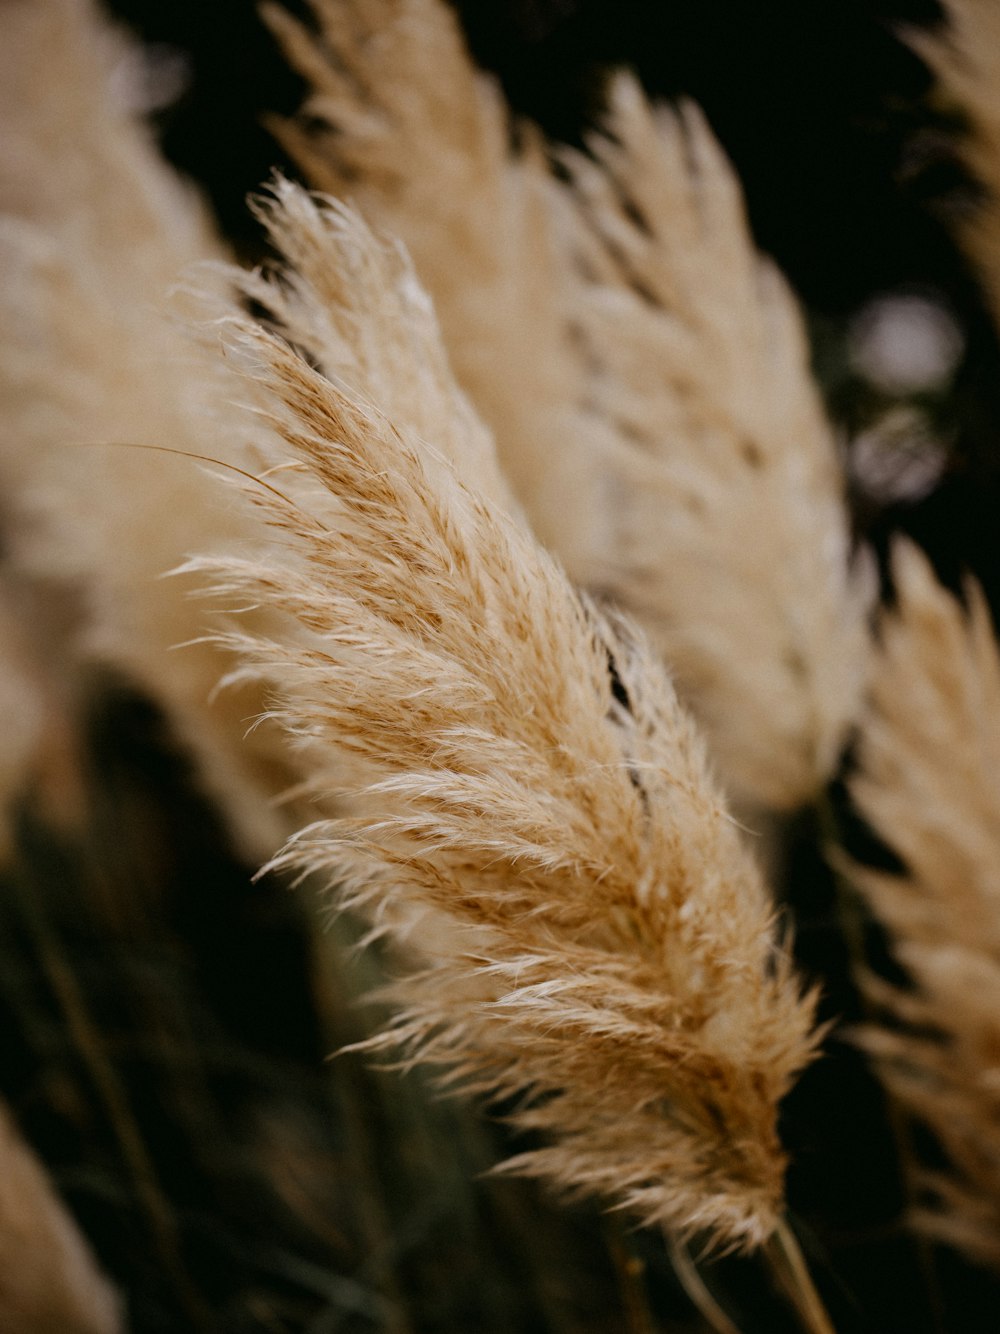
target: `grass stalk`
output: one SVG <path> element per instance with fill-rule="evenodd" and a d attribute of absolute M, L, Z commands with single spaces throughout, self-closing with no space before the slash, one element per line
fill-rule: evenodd
<path fill-rule="evenodd" d="M 742 1334 L 737 1325 L 732 1321 L 713 1296 L 701 1276 L 685 1245 L 665 1231 L 664 1235 L 670 1259 L 678 1280 L 693 1305 L 715 1334 Z"/>
<path fill-rule="evenodd" d="M 787 1221 L 783 1218 L 764 1247 L 763 1253 L 773 1276 L 793 1307 L 806 1334 L 837 1334 L 815 1286 L 797 1241 Z"/>

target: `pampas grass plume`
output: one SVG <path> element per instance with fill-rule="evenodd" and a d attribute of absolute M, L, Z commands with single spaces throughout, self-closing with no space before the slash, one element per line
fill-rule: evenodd
<path fill-rule="evenodd" d="M 706 729 L 721 774 L 734 795 L 754 806 L 786 808 L 810 799 L 834 769 L 864 681 L 871 582 L 866 570 L 853 570 L 836 445 L 811 378 L 801 317 L 783 279 L 752 245 L 737 180 L 698 112 L 651 111 L 634 81 L 622 76 L 611 85 L 607 133 L 594 139 L 591 158 L 564 154 L 572 180 L 556 179 L 529 130 L 514 144 L 501 94 L 470 62 L 453 15 L 439 0 L 316 0 L 316 35 L 274 7 L 267 10 L 290 58 L 312 85 L 303 116 L 280 131 L 315 186 L 347 194 L 409 245 L 418 274 L 434 297 L 457 376 L 494 433 L 504 468 L 541 541 L 559 556 L 575 581 L 625 609 L 649 631 Z"/>
<path fill-rule="evenodd" d="M 840 458 L 809 367 L 809 349 L 799 308 L 781 273 L 755 249 L 738 180 L 697 106 L 651 107 L 634 78 L 622 73 L 610 84 L 605 129 L 590 139 L 590 155 L 564 153 L 586 238 L 578 241 L 590 279 L 574 286 L 572 313 L 594 366 L 590 389 L 594 410 L 614 427 L 615 448 L 609 467 L 617 482 L 614 594 L 646 627 L 711 741 L 713 756 L 735 795 L 752 804 L 783 810 L 812 798 L 835 769 L 863 690 L 868 644 L 867 616 L 874 589 L 869 559 L 853 562 Z"/>
<path fill-rule="evenodd" d="M 945 24 L 938 32 L 910 31 L 907 40 L 937 74 L 941 91 L 966 117 L 966 127 L 958 142 L 960 156 L 984 192 L 984 197 L 959 220 L 958 232 L 981 277 L 995 320 L 1000 320 L 1000 10 L 992 0 L 943 0 Z"/>
<path fill-rule="evenodd" d="M 1000 1062 L 1000 792 L 1000 659 L 989 614 L 977 584 L 966 589 L 967 611 L 938 583 L 926 558 L 911 543 L 899 540 L 892 561 L 899 605 L 884 619 L 869 714 L 864 723 L 852 795 L 862 815 L 899 857 L 905 868 L 897 874 L 854 866 L 850 875 L 889 932 L 894 953 L 910 975 L 913 989 L 895 989 L 872 979 L 870 993 L 892 1022 L 867 1029 L 863 1037 L 895 1098 L 937 1136 L 951 1167 L 924 1180 L 929 1202 L 917 1219 L 923 1229 L 981 1260 L 1000 1268 Z"/>
<path fill-rule="evenodd" d="M 433 299 L 454 373 L 496 441 L 505 475 L 528 511 L 536 533 L 584 583 L 596 578 L 592 556 L 603 488 L 598 459 L 600 427 L 582 408 L 586 371 L 574 349 L 562 296 L 572 262 L 552 217 L 553 190 L 538 136 L 526 132 L 519 147 L 512 147 L 509 114 L 498 86 L 476 72 L 466 52 L 456 16 L 446 5 L 413 0 L 314 0 L 315 33 L 273 3 L 262 11 L 311 89 L 300 117 L 275 123 L 276 131 L 315 188 L 349 199 L 369 218 L 406 243 L 421 283 Z"/>
<path fill-rule="evenodd" d="M 239 465 L 264 466 L 227 427 L 240 386 L 213 351 L 199 347 L 172 310 L 171 293 L 191 266 L 225 257 L 201 203 L 162 160 L 120 76 L 139 67 L 137 51 L 84 0 L 13 0 L 4 6 L 4 38 L 0 46 L 0 263 L 6 276 L 0 292 L 0 390 L 5 408 L 0 436 L 4 550 L 18 579 L 73 593 L 59 654 L 77 663 L 110 663 L 157 699 L 197 763 L 201 783 L 212 793 L 246 851 L 266 856 L 282 838 L 268 798 L 288 778 L 263 747 L 243 747 L 246 719 L 260 708 L 235 690 L 212 701 L 221 663 L 209 645 L 174 653 L 176 645 L 199 637 L 202 610 L 180 581 L 159 578 L 205 538 L 239 540 L 233 516 L 206 490 L 196 465 L 169 452 L 197 452 L 211 421 L 215 454 Z M 202 284 L 221 294 L 227 281 L 220 268 L 202 268 Z"/>
<path fill-rule="evenodd" d="M 338 885 L 338 901 L 365 910 L 378 930 L 419 936 L 422 960 L 392 987 L 398 1015 L 370 1047 L 395 1049 L 442 1069 L 444 1082 L 506 1101 L 515 1125 L 546 1133 L 548 1142 L 507 1164 L 578 1193 L 594 1194 L 644 1220 L 725 1243 L 756 1245 L 771 1235 L 782 1209 L 784 1158 L 774 1130 L 777 1104 L 813 1051 L 812 1000 L 803 998 L 775 932 L 768 893 L 709 776 L 703 746 L 663 672 L 638 636 L 575 594 L 560 569 L 505 509 L 470 485 L 443 452 L 316 368 L 281 336 L 234 316 L 240 356 L 255 356 L 271 419 L 310 481 L 309 503 L 269 485 L 248 489 L 262 528 L 260 554 L 194 562 L 199 577 L 214 575 L 219 595 L 266 605 L 278 619 L 274 634 L 233 628 L 223 640 L 273 694 L 271 712 L 308 751 L 316 800 L 344 813 L 303 830 L 277 861 Z M 308 204 L 288 186 L 274 231 L 288 238 Z M 343 212 L 326 214 L 335 232 Z M 331 508 L 317 517 L 320 492 Z"/>

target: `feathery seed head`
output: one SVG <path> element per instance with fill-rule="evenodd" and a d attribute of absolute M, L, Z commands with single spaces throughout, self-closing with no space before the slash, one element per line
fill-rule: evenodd
<path fill-rule="evenodd" d="M 937 75 L 944 92 L 955 101 L 968 123 L 959 145 L 960 154 L 974 178 L 984 187 L 984 199 L 959 222 L 959 234 L 980 273 L 995 319 L 1000 319 L 1000 91 L 1000 9 L 990 0 L 942 0 L 946 23 L 939 32 L 909 31 L 910 45 L 925 59 Z"/>
<path fill-rule="evenodd" d="M 241 746 L 247 718 L 261 707 L 235 690 L 210 701 L 221 670 L 217 650 L 203 644 L 176 653 L 170 650 L 201 635 L 203 607 L 191 601 L 184 581 L 159 578 L 209 535 L 220 543 L 239 540 L 238 523 L 184 452 L 200 453 L 208 429 L 215 458 L 258 470 L 265 460 L 230 431 L 233 378 L 216 354 L 198 347 L 172 308 L 171 293 L 190 267 L 201 264 L 201 285 L 220 293 L 227 283 L 218 260 L 225 254 L 200 201 L 165 163 L 114 74 L 137 50 L 108 25 L 91 0 L 15 0 L 5 5 L 0 60 L 0 269 L 0 393 L 5 409 L 0 431 L 0 455 L 5 553 L 19 579 L 64 588 L 75 615 L 62 632 L 66 660 L 111 663 L 155 697 L 196 759 L 200 779 L 219 802 L 244 846 L 266 856 L 281 839 L 280 827 L 262 794 L 288 782 L 279 758 Z"/>
<path fill-rule="evenodd" d="M 720 770 L 734 794 L 753 804 L 783 809 L 809 799 L 836 767 L 846 732 L 859 706 L 867 659 L 867 615 L 875 585 L 867 561 L 852 562 L 843 480 L 835 442 L 809 369 L 809 352 L 799 308 L 780 273 L 754 247 L 737 178 L 697 107 L 651 108 L 634 78 L 620 73 L 609 86 L 607 128 L 589 141 L 590 154 L 563 153 L 578 214 L 575 241 L 587 278 L 572 290 L 574 320 L 593 362 L 588 394 L 594 411 L 614 428 L 613 470 L 620 479 L 613 550 L 615 595 L 646 627 L 675 674 L 679 690 L 705 727 Z"/>
<path fill-rule="evenodd" d="M 906 991 L 870 979 L 871 996 L 892 1022 L 864 1030 L 862 1043 L 874 1056 L 889 1088 L 938 1138 L 952 1169 L 924 1179 L 928 1202 L 917 1220 L 925 1229 L 993 1266 L 1000 1266 L 1000 1105 L 996 1099 L 1000 1079 L 1000 791 L 1000 660 L 986 604 L 977 585 L 969 584 L 966 610 L 938 583 L 928 561 L 913 545 L 899 540 L 892 562 L 899 604 L 884 619 L 869 711 L 861 735 L 858 770 L 851 792 L 863 816 L 899 856 L 906 870 L 897 875 L 854 866 L 851 876 L 891 935 L 894 950 L 913 981 Z"/>
<path fill-rule="evenodd" d="M 422 963 L 394 986 L 398 1017 L 369 1046 L 398 1048 L 443 1069 L 447 1082 L 496 1098 L 516 1097 L 515 1123 L 548 1133 L 551 1143 L 512 1164 L 572 1190 L 593 1192 L 643 1219 L 748 1245 L 767 1237 L 781 1208 L 783 1159 L 774 1131 L 776 1105 L 812 1051 L 812 1000 L 803 999 L 775 938 L 768 895 L 710 778 L 702 743 L 641 638 L 573 592 L 561 570 L 514 518 L 428 438 L 328 377 L 279 335 L 244 319 L 237 326 L 244 356 L 254 354 L 273 402 L 268 411 L 312 488 L 285 498 L 275 488 L 250 491 L 268 529 L 259 557 L 199 561 L 225 593 L 248 593 L 276 618 L 267 634 L 234 626 L 225 640 L 273 694 L 272 712 L 308 752 L 317 800 L 329 810 L 332 780 L 345 804 L 291 841 L 278 863 L 326 875 L 344 902 L 367 911 L 379 928 L 418 939 Z M 278 205 L 277 232 L 296 229 L 305 198 L 287 186 Z M 311 222 L 338 228 L 348 214 L 319 210 Z"/>
<path fill-rule="evenodd" d="M 808 800 L 834 769 L 863 685 L 872 579 L 863 562 L 853 569 L 838 453 L 810 374 L 800 313 L 781 277 L 753 246 L 737 179 L 696 108 L 652 110 L 634 80 L 621 76 L 611 83 L 608 132 L 592 139 L 590 156 L 561 154 L 570 182 L 553 175 L 531 135 L 513 145 L 499 91 L 470 62 L 453 13 L 440 0 L 354 0 L 338 5 L 316 1 L 316 34 L 276 10 L 269 11 L 290 58 L 312 85 L 303 118 L 282 127 L 282 136 L 315 185 L 345 192 L 408 243 L 419 276 L 433 294 L 457 377 L 492 430 L 504 469 L 540 540 L 561 559 L 574 581 L 629 612 L 647 629 L 704 726 L 723 779 L 733 793 L 752 805 L 786 808 Z"/>

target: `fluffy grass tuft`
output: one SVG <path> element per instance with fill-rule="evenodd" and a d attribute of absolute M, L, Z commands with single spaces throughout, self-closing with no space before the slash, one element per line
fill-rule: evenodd
<path fill-rule="evenodd" d="M 776 934 L 768 892 L 709 774 L 704 747 L 660 666 L 637 634 L 574 592 L 561 570 L 506 510 L 467 482 L 442 449 L 326 375 L 276 332 L 236 317 L 240 356 L 256 359 L 270 418 L 310 485 L 292 497 L 269 485 L 248 488 L 265 545 L 240 559 L 200 560 L 193 567 L 227 601 L 249 599 L 276 617 L 272 634 L 234 628 L 222 638 L 274 697 L 270 712 L 308 753 L 314 795 L 325 807 L 334 797 L 343 815 L 318 821 L 294 838 L 276 864 L 320 875 L 337 887 L 338 903 L 363 909 L 377 931 L 418 939 L 422 960 L 392 987 L 398 1018 L 367 1046 L 439 1066 L 443 1081 L 501 1102 L 514 1124 L 547 1137 L 508 1165 L 575 1192 L 595 1194 L 644 1220 L 725 1243 L 758 1245 L 772 1233 L 782 1208 L 784 1158 L 774 1129 L 777 1104 L 814 1050 L 813 1000 L 804 997 Z M 306 201 L 290 186 L 281 199 L 275 233 L 293 234 Z"/>

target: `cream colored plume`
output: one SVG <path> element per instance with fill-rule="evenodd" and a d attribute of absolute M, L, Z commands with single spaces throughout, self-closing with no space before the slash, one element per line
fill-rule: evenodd
<path fill-rule="evenodd" d="M 195 279 L 204 290 L 205 318 L 224 301 L 232 279 L 223 266 L 198 264 L 223 255 L 199 203 L 164 164 L 124 96 L 122 75 L 136 70 L 136 52 L 106 29 L 85 0 L 12 1 L 5 11 L 2 93 L 6 124 L 0 155 L 0 257 L 7 280 L 1 296 L 0 387 L 5 403 L 0 470 L 6 492 L 8 537 L 17 567 L 38 580 L 75 587 L 82 605 L 79 652 L 124 669 L 164 705 L 249 854 L 270 855 L 289 827 L 272 809 L 271 798 L 297 777 L 278 737 L 259 727 L 247 743 L 243 736 L 261 708 L 259 697 L 236 684 L 214 695 L 222 669 L 216 648 L 200 640 L 206 613 L 192 578 L 162 579 L 193 550 L 241 543 L 243 521 L 193 459 L 137 447 L 210 455 L 225 464 L 258 472 L 270 462 L 266 432 L 248 432 L 236 403 L 248 394 L 239 365 L 225 365 L 212 330 L 194 339 L 173 311 L 172 287 Z M 439 423 L 457 432 L 478 486 L 504 497 L 490 441 L 455 387 L 440 344 L 432 308 L 397 246 L 377 242 L 355 221 L 322 213 L 278 182 L 287 209 L 275 223 L 298 264 L 303 285 L 281 291 L 259 278 L 247 281 L 326 370 L 368 397 L 375 397 L 416 433 L 433 432 L 442 449 L 450 444 Z"/>
<path fill-rule="evenodd" d="M 575 594 L 559 568 L 508 513 L 463 478 L 442 449 L 314 368 L 314 359 L 249 321 L 237 321 L 240 356 L 257 358 L 256 380 L 272 395 L 268 412 L 311 484 L 294 497 L 283 496 L 280 476 L 247 489 L 261 529 L 261 552 L 194 563 L 198 577 L 214 572 L 221 597 L 266 607 L 278 618 L 268 635 L 235 626 L 225 641 L 273 694 L 272 712 L 306 751 L 315 800 L 350 812 L 306 828 L 279 862 L 322 874 L 341 887 L 341 901 L 363 907 L 379 930 L 419 934 L 422 962 L 394 988 L 400 1015 L 374 1046 L 395 1046 L 448 1072 L 445 1080 L 494 1097 L 518 1095 L 517 1124 L 546 1132 L 550 1142 L 508 1165 L 619 1205 L 646 1221 L 747 1245 L 766 1240 L 781 1213 L 784 1159 L 775 1134 L 776 1105 L 812 1052 L 812 1002 L 803 999 L 775 933 L 768 893 L 709 777 L 702 746 L 663 672 L 640 641 Z M 293 239 L 303 201 L 294 194 L 273 231 Z"/>
<path fill-rule="evenodd" d="M 539 141 L 528 133 L 513 147 L 507 106 L 498 87 L 473 69 L 454 12 L 433 0 L 311 0 L 319 30 L 314 34 L 276 5 L 263 6 L 291 61 L 312 87 L 301 118 L 280 124 L 278 132 L 315 187 L 357 202 L 367 216 L 406 243 L 421 283 L 433 297 L 454 373 L 496 439 L 503 467 L 542 541 L 559 554 L 576 580 L 596 586 L 603 577 L 604 474 L 599 459 L 603 426 L 584 410 L 587 367 L 577 354 L 564 300 L 573 258 L 560 233 L 556 195 Z"/>
<path fill-rule="evenodd" d="M 5 1334 L 116 1334 L 124 1329 L 119 1300 L 98 1267 L 87 1243 L 53 1189 L 42 1165 L 20 1136 L 7 1109 L 0 1102 L 0 1330 Z"/>
<path fill-rule="evenodd" d="M 327 377 L 374 403 L 412 436 L 433 441 L 472 486 L 515 514 L 519 512 L 498 466 L 492 437 L 456 384 L 445 353 L 432 303 L 416 277 L 407 254 L 397 242 L 375 235 L 358 214 L 328 198 L 312 196 L 278 176 L 267 193 L 253 202 L 253 209 L 288 266 L 273 274 L 232 272 L 231 278 L 247 298 L 259 303 L 292 343 L 304 350 Z"/>
<path fill-rule="evenodd" d="M 542 541 L 561 558 L 574 579 L 625 608 L 647 627 L 707 730 L 716 762 L 733 794 L 754 804 L 785 808 L 808 799 L 831 773 L 857 707 L 864 671 L 870 578 L 852 569 L 837 447 L 810 375 L 808 347 L 796 304 L 779 274 L 753 247 L 736 178 L 696 110 L 651 112 L 633 80 L 621 77 L 611 87 L 608 135 L 593 141 L 594 158 L 569 157 L 569 185 L 551 175 L 530 135 L 516 148 L 496 86 L 473 70 L 451 12 L 437 0 L 315 0 L 319 31 L 314 37 L 279 11 L 269 11 L 291 58 L 312 84 L 304 118 L 282 132 L 314 183 L 347 193 L 405 240 L 437 304 L 457 375 L 496 434 L 501 460 Z"/>
<path fill-rule="evenodd" d="M 679 688 L 707 729 L 719 767 L 742 797 L 779 808 L 808 799 L 835 767 L 863 687 L 872 582 L 867 563 L 854 570 L 838 450 L 810 372 L 808 344 L 798 306 L 779 271 L 753 247 L 738 181 L 697 107 L 651 109 L 634 80 L 622 74 L 611 83 L 606 133 L 591 140 L 592 157 L 568 156 L 575 192 L 594 241 L 585 254 L 591 280 L 575 288 L 573 312 L 595 367 L 589 383 L 594 410 L 615 427 L 615 476 L 619 475 L 616 592 L 649 630 L 675 674 Z"/>
<path fill-rule="evenodd" d="M 947 23 L 939 32 L 912 31 L 907 35 L 911 45 L 926 59 L 938 76 L 942 90 L 967 119 L 967 130 L 960 140 L 960 152 L 971 173 L 982 186 L 986 196 L 961 220 L 959 228 L 964 243 L 979 271 L 996 320 L 1000 321 L 1000 9 L 994 0 L 942 0 Z"/>
<path fill-rule="evenodd" d="M 977 585 L 967 587 L 967 613 L 937 582 L 925 557 L 911 544 L 899 540 L 893 556 L 898 606 L 886 615 L 852 793 L 861 814 L 904 863 L 898 874 L 853 867 L 850 874 L 888 931 L 893 950 L 910 975 L 914 989 L 902 991 L 872 982 L 872 995 L 891 1018 L 891 1025 L 867 1030 L 863 1041 L 875 1055 L 890 1090 L 938 1139 L 952 1168 L 925 1181 L 931 1204 L 920 1216 L 921 1226 L 978 1258 L 1000 1267 L 1000 658 L 987 608 Z"/>
<path fill-rule="evenodd" d="M 198 758 L 201 774 L 250 848 L 265 852 L 276 844 L 278 827 L 259 789 L 276 781 L 256 753 L 241 749 L 241 737 L 258 706 L 235 693 L 211 701 L 220 666 L 213 649 L 171 650 L 200 631 L 202 611 L 182 583 L 159 578 L 207 537 L 238 536 L 238 525 L 207 487 L 194 462 L 138 447 L 197 450 L 209 422 L 217 454 L 245 464 L 246 446 L 227 426 L 230 398 L 240 390 L 217 356 L 198 347 L 169 311 L 170 292 L 191 264 L 222 255 L 201 204 L 161 160 L 146 128 L 133 109 L 139 53 L 108 28 L 88 0 L 8 0 L 0 49 L 0 264 L 5 276 L 0 298 L 0 386 L 5 408 L 0 437 L 5 539 L 18 574 L 77 590 L 80 630 L 62 652 L 112 663 L 132 676 L 165 706 L 182 738 Z M 204 281 L 224 291 L 223 277 L 206 274 Z"/>

